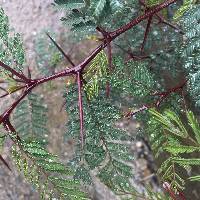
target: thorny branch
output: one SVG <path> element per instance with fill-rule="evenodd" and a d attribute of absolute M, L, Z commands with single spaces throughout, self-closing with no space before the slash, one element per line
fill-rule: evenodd
<path fill-rule="evenodd" d="M 48 33 L 46 33 L 47 35 L 53 43 L 58 49 L 67 60 L 74 68 L 75 66 L 75 65 L 70 58 L 64 51 L 55 41 Z"/>
<path fill-rule="evenodd" d="M 136 111 L 132 112 L 130 112 L 126 113 L 124 117 L 125 117 L 129 118 L 134 116 L 138 113 L 151 108 L 156 107 L 158 108 L 163 101 L 170 95 L 173 93 L 177 93 L 181 91 L 181 93 L 179 94 L 183 95 L 182 92 L 184 87 L 185 87 L 188 80 L 184 80 L 183 82 L 176 86 L 171 88 L 164 92 L 158 92 L 151 95 L 153 96 L 157 96 L 159 97 L 157 101 L 156 99 L 156 102 L 152 104 L 148 105 L 144 105 Z"/>
<path fill-rule="evenodd" d="M 64 77 L 72 75 L 77 75 L 77 82 L 79 90 L 79 101 L 80 123 L 80 133 L 82 138 L 81 140 L 83 146 L 83 110 L 82 106 L 81 87 L 81 74 L 86 66 L 91 62 L 100 51 L 106 47 L 116 38 L 144 20 L 147 19 L 157 13 L 164 8 L 177 1 L 178 0 L 166 0 L 166 1 L 146 11 L 145 14 L 139 16 L 123 26 L 118 29 L 111 32 L 106 33 L 110 37 L 105 39 L 104 39 L 102 43 L 87 56 L 80 64 L 76 65 L 74 64 L 64 52 L 50 36 L 49 37 L 52 41 L 67 59 L 73 67 L 71 68 L 66 68 L 66 69 L 62 71 L 49 76 L 38 79 L 34 79 L 28 78 L 23 74 L 20 73 L 13 69 L 9 66 L 0 61 L 0 66 L 5 70 L 9 71 L 12 75 L 17 77 L 25 84 L 23 88 L 25 88 L 19 98 L 0 116 L 0 124 L 2 123 L 4 126 L 8 128 L 8 130 L 17 134 L 14 128 L 10 123 L 9 119 L 11 113 L 21 101 L 23 99 L 32 91 L 32 89 L 38 86 L 43 83 L 62 77 Z"/>
<path fill-rule="evenodd" d="M 150 30 L 150 26 L 152 22 L 153 18 L 153 15 L 156 14 L 155 15 L 158 19 L 160 24 L 161 23 L 165 24 L 167 25 L 179 32 L 180 34 L 184 34 L 184 32 L 178 27 L 164 19 L 164 17 L 158 13 L 153 13 L 155 14 L 153 14 L 149 16 L 145 32 L 143 42 L 141 46 L 141 53 L 143 52 L 144 48 L 147 38 L 148 34 Z M 143 7 L 144 5 L 145 11 L 146 13 L 150 8 L 146 5 L 145 0 L 139 0 L 140 3 Z"/>

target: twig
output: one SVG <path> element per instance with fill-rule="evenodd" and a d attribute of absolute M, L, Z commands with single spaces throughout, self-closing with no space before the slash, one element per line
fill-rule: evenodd
<path fill-rule="evenodd" d="M 129 117 L 127 118 L 132 117 L 138 113 L 148 109 L 150 107 L 146 105 L 144 105 L 136 111 L 133 112 L 129 112 L 124 115 L 124 117 Z"/>
<path fill-rule="evenodd" d="M 12 171 L 10 167 L 4 158 L 0 155 L 0 159 L 7 168 L 11 171 Z"/>
<path fill-rule="evenodd" d="M 173 24 L 169 22 L 165 19 L 164 20 L 164 16 L 163 18 L 162 15 L 158 13 L 156 13 L 155 16 L 159 19 L 159 23 L 163 23 L 178 31 L 180 34 L 184 34 L 184 33 L 180 28 Z M 142 4 L 145 8 L 147 11 L 149 9 L 143 0 L 139 0 L 140 4 Z"/>
<path fill-rule="evenodd" d="M 185 34 L 184 33 L 180 28 L 173 24 L 164 19 L 160 14 L 156 13 L 155 15 L 157 16 L 160 22 L 165 24 L 176 30 L 181 34 Z"/>
<path fill-rule="evenodd" d="M 143 42 L 141 46 L 141 52 L 143 52 L 144 48 L 147 38 L 148 34 L 150 30 L 150 25 L 152 21 L 153 15 L 152 15 L 150 16 L 149 16 L 146 28 L 144 36 Z"/>
<path fill-rule="evenodd" d="M 177 86 L 174 87 L 167 90 L 167 91 L 159 93 L 154 93 L 153 96 L 160 96 L 160 100 L 159 98 L 155 104 L 158 108 L 163 100 L 164 102 L 164 98 L 165 100 L 171 93 L 175 93 L 181 90 L 183 90 L 183 88 L 186 84 L 188 80 L 184 80 L 182 83 Z"/>
<path fill-rule="evenodd" d="M 15 70 L 13 69 L 12 68 L 1 61 L 0 62 L 0 66 L 6 70 L 10 72 L 12 73 L 10 74 L 12 74 L 23 80 L 25 81 L 23 82 L 27 82 L 25 83 L 29 82 L 29 79 L 26 78 L 25 75 L 19 73 Z"/>
<path fill-rule="evenodd" d="M 153 15 L 163 9 L 167 7 L 171 4 L 175 3 L 178 0 L 168 0 L 156 6 L 151 9 L 150 9 L 144 14 L 138 17 L 127 24 L 116 30 L 110 33 L 111 38 L 113 39 L 117 37 L 131 28 L 142 21 L 148 18 L 148 17 Z"/>
<path fill-rule="evenodd" d="M 175 93 L 181 90 L 183 90 L 183 87 L 186 85 L 187 81 L 188 80 L 184 80 L 182 83 L 177 86 L 174 87 L 169 89 L 168 90 L 164 92 L 160 92 L 152 94 L 154 96 L 160 96 L 160 97 L 155 103 L 147 105 L 144 105 L 136 111 L 132 112 L 128 112 L 123 116 L 129 118 L 139 113 L 140 112 L 141 112 L 150 108 L 157 107 L 161 106 L 160 105 L 164 100 L 164 99 L 168 98 L 168 97 L 171 93 Z"/>

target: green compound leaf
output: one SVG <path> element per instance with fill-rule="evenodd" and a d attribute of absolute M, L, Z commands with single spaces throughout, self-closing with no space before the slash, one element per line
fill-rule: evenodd
<path fill-rule="evenodd" d="M 179 117 L 175 112 L 168 110 L 165 111 L 164 114 L 161 114 L 154 109 L 150 109 L 149 112 L 154 116 L 155 120 L 156 120 L 162 124 L 164 129 L 175 135 L 185 138 L 189 137 L 188 136 L 188 133 L 182 122 Z"/>
<path fill-rule="evenodd" d="M 198 143 L 200 144 L 200 125 L 198 121 L 195 117 L 193 112 L 191 111 L 187 111 L 187 116 L 189 124 L 191 127 L 195 135 L 195 137 Z"/>
<path fill-rule="evenodd" d="M 27 141 L 17 141 L 13 147 L 12 154 L 18 168 L 24 175 L 27 181 L 33 184 L 38 191 L 40 191 L 40 198 L 45 199 L 47 198 L 52 200 L 59 197 L 59 199 L 67 198 L 68 199 L 77 199 L 84 200 L 89 199 L 86 193 L 80 191 L 80 185 L 79 181 L 72 178 L 74 172 L 63 164 L 58 161 L 56 156 L 46 151 L 40 144 L 40 142 L 34 141 L 33 142 Z"/>
<path fill-rule="evenodd" d="M 88 145 L 88 148 L 87 149 L 89 153 L 87 154 L 86 154 L 85 158 L 91 169 L 93 169 L 101 164 L 104 159 L 105 159 L 106 155 L 106 153 L 102 146 L 99 147 L 95 145 L 93 146 Z"/>
<path fill-rule="evenodd" d="M 198 158 L 187 159 L 183 158 L 175 158 L 172 160 L 176 163 L 180 164 L 181 165 L 185 165 L 189 166 L 194 165 L 200 165 L 200 159 Z"/>
<path fill-rule="evenodd" d="M 186 12 L 190 9 L 192 8 L 192 6 L 195 2 L 195 0 L 184 0 L 183 3 L 183 4 L 175 13 L 173 19 L 176 21 L 180 19 L 184 14 Z"/>
<path fill-rule="evenodd" d="M 104 51 L 102 50 L 92 61 L 91 65 L 88 67 L 83 77 L 86 81 L 87 82 L 84 86 L 84 90 L 86 91 L 87 96 L 89 100 L 93 99 L 93 98 L 98 96 L 99 92 L 100 85 L 102 81 L 103 77 L 104 77 L 107 75 L 107 71 L 108 63 L 107 57 Z"/>
<path fill-rule="evenodd" d="M 196 175 L 198 176 L 193 176 L 188 179 L 191 181 L 200 181 L 200 175 Z"/>
<path fill-rule="evenodd" d="M 176 145 L 178 146 L 172 145 L 174 146 L 168 146 L 164 147 L 164 151 L 165 150 L 173 154 L 174 155 L 176 155 L 182 153 L 191 153 L 195 151 L 200 151 L 200 147 L 191 146 L 181 145 Z"/>
<path fill-rule="evenodd" d="M 27 139 L 28 138 L 36 139 L 45 142 L 45 139 L 48 134 L 47 123 L 47 107 L 44 102 L 44 99 L 39 95 L 34 93 L 30 93 L 25 99 L 21 101 L 21 102 L 17 107 L 14 114 L 14 121 L 16 126 L 16 130 L 18 131 L 20 135 Z"/>

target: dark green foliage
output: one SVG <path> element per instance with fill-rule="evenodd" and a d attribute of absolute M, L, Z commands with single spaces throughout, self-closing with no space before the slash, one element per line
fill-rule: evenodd
<path fill-rule="evenodd" d="M 129 147 L 121 143 L 133 140 L 130 136 L 114 127 L 114 123 L 118 120 L 123 117 L 120 111 L 121 105 L 125 104 L 124 97 L 128 96 L 130 99 L 132 105 L 136 102 L 145 103 L 152 100 L 151 94 L 155 91 L 158 84 L 155 83 L 155 78 L 148 68 L 148 62 L 130 61 L 126 63 L 119 57 L 113 59 L 113 64 L 114 70 L 111 76 L 98 76 L 99 80 L 98 82 L 99 92 L 91 99 L 86 98 L 87 96 L 87 90 L 83 95 L 84 121 L 85 139 L 84 150 L 82 151 L 80 146 L 80 142 L 77 145 L 77 151 L 73 160 L 69 164 L 77 168 L 77 173 L 76 177 L 78 177 L 86 182 L 91 182 L 88 179 L 89 170 L 98 169 L 97 177 L 99 175 L 100 180 L 109 187 L 117 194 L 123 194 L 127 192 L 134 192 L 133 186 L 128 182 L 133 175 L 128 164 L 133 158 L 130 154 Z M 77 141 L 80 141 L 79 129 L 79 116 L 77 104 L 78 96 L 76 86 L 71 85 L 68 92 L 65 96 L 67 104 L 66 103 L 67 112 L 69 116 L 69 121 L 67 125 L 67 131 L 66 138 L 73 138 Z M 156 134 L 151 138 L 155 137 L 153 145 L 160 147 L 160 151 L 163 151 L 161 144 L 165 138 L 162 139 L 154 127 L 153 126 L 151 132 Z M 105 90 L 106 84 L 109 80 L 111 91 L 110 98 L 106 98 Z M 157 130 L 162 131 L 161 126 Z M 143 117 L 143 121 L 148 118 Z M 174 103 L 178 100 L 174 99 Z M 99 67 L 101 64 L 99 61 Z M 158 137 L 161 141 L 159 142 Z"/>
<path fill-rule="evenodd" d="M 155 82 L 153 76 L 148 69 L 148 63 L 142 62 L 138 62 L 130 61 L 125 64 L 122 58 L 116 58 L 113 60 L 113 64 L 115 68 L 115 72 L 111 75 L 110 80 L 111 84 L 114 89 L 118 90 L 123 93 L 129 94 L 132 96 L 137 97 L 141 97 L 148 96 L 152 91 L 155 86 Z"/>
<path fill-rule="evenodd" d="M 79 35 L 79 36 L 84 37 L 84 36 L 94 32 L 97 25 L 100 25 L 109 21 L 110 17 L 115 17 L 121 10 L 123 8 L 124 2 L 120 0 L 97 0 L 89 1 L 77 0 L 75 1 L 71 0 L 67 1 L 59 0 L 55 0 L 55 5 L 66 10 L 66 16 L 61 19 L 64 23 Z"/>
<path fill-rule="evenodd" d="M 122 186 L 125 191 L 130 186 L 129 179 L 132 176 L 131 169 L 128 165 L 128 163 L 132 158 L 127 147 L 119 143 L 123 141 L 127 141 L 131 139 L 125 132 L 118 129 L 114 128 L 114 124 L 116 120 L 120 119 L 121 115 L 117 107 L 113 105 L 111 101 L 105 97 L 105 94 L 101 91 L 99 96 L 89 102 L 84 97 L 84 116 L 85 140 L 84 149 L 82 152 L 79 141 L 77 145 L 77 151 L 74 159 L 69 163 L 77 169 L 76 171 L 77 175 L 75 175 L 88 183 L 88 176 L 89 170 L 98 169 L 98 175 L 102 181 L 109 187 L 117 192 Z M 77 103 L 77 89 L 75 86 L 71 86 L 66 96 L 67 103 L 66 107 L 69 115 L 69 121 L 67 125 L 68 129 L 66 136 L 68 138 L 74 137 L 78 142 L 80 138 L 79 131 L 79 119 Z"/>
<path fill-rule="evenodd" d="M 195 101 L 197 106 L 199 106 L 200 104 L 200 95 L 199 90 L 200 84 L 199 86 L 200 70 L 200 41 L 199 37 L 200 33 L 199 29 L 200 25 L 199 20 L 200 22 L 200 6 L 198 5 L 196 6 L 195 6 L 186 13 L 183 17 L 181 21 L 185 32 L 185 39 L 184 44 L 181 51 L 183 57 L 185 61 L 184 67 L 186 68 L 188 72 L 189 84 L 189 90 L 192 96 L 192 97 Z"/>
<path fill-rule="evenodd" d="M 16 129 L 23 138 L 35 139 L 36 138 L 45 141 L 48 135 L 47 122 L 47 104 L 46 106 L 42 97 L 41 99 L 41 96 L 34 93 L 30 93 L 27 97 L 27 98 L 22 101 L 17 107 L 13 117 L 14 117 L 14 121 L 16 125 Z"/>
<path fill-rule="evenodd" d="M 11 37 L 11 29 L 9 26 L 8 18 L 5 14 L 2 8 L 0 8 L 0 50 L 1 48 L 0 56 L 0 60 L 11 66 L 16 70 L 22 72 L 25 62 L 25 56 L 22 42 L 20 37 L 19 34 L 13 34 Z"/>

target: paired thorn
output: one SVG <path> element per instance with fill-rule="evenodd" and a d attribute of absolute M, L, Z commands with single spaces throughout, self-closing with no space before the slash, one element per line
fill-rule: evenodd
<path fill-rule="evenodd" d="M 28 77 L 27 79 L 25 75 L 20 73 L 13 69 L 11 67 L 0 61 L 0 66 L 7 71 L 11 72 L 11 74 L 16 76 L 22 80 L 27 83 L 29 82 L 29 81 Z"/>
<path fill-rule="evenodd" d="M 75 65 L 70 58 L 59 45 L 46 31 L 46 34 L 57 48 L 61 53 L 74 68 L 75 66 Z"/>
<path fill-rule="evenodd" d="M 184 33 L 180 28 L 176 26 L 164 19 L 164 17 L 161 17 L 163 16 L 157 13 L 155 13 L 155 15 L 158 19 L 160 24 L 161 23 L 162 23 L 167 25 L 176 30 L 181 34 L 185 34 Z M 150 24 L 151 24 L 153 18 L 153 14 L 149 16 L 145 32 L 143 42 L 141 46 L 141 52 L 143 52 L 144 48 L 147 38 L 150 28 Z M 143 0 L 140 0 L 141 5 L 143 5 L 145 9 L 145 11 L 151 10 L 150 9 L 145 3 Z"/>
<path fill-rule="evenodd" d="M 150 16 L 149 16 L 146 28 L 144 36 L 143 43 L 142 43 L 140 51 L 143 52 L 144 48 L 147 38 L 148 34 L 150 30 L 150 26 L 152 21 L 153 15 L 152 15 Z"/>

